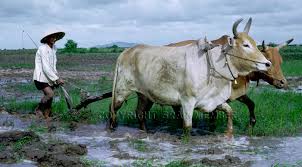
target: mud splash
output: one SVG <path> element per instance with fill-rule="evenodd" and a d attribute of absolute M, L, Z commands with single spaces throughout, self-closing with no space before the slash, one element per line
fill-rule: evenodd
<path fill-rule="evenodd" d="M 105 124 L 99 124 L 95 125 L 79 124 L 73 131 L 66 129 L 62 129 L 62 123 L 55 124 L 57 131 L 49 133 L 45 132 L 39 135 L 42 141 L 46 142 L 57 140 L 69 143 L 86 145 L 88 150 L 87 159 L 99 162 L 104 166 L 131 166 L 137 164 L 143 164 L 150 163 L 155 166 L 164 165 L 177 161 L 181 161 L 189 165 L 196 164 L 200 164 L 216 166 L 268 166 L 279 163 L 292 163 L 301 160 L 302 154 L 302 150 L 297 149 L 302 147 L 302 137 L 273 138 L 261 137 L 236 136 L 232 141 L 228 140 L 222 135 L 200 135 L 192 136 L 189 142 L 184 142 L 178 134 L 172 134 L 162 129 L 157 130 L 152 133 L 146 133 L 142 132 L 137 129 L 123 126 L 119 126 L 116 132 L 108 133 L 105 129 Z M 34 121 L 34 119 L 22 118 L 4 113 L 0 114 L 0 133 L 16 130 L 25 130 L 34 124 L 38 126 L 45 126 L 45 123 Z M 17 164 L 23 166 L 30 165 L 33 163 Z"/>

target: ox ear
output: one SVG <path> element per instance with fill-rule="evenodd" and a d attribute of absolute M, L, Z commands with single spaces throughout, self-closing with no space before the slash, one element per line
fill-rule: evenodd
<path fill-rule="evenodd" d="M 230 37 L 228 37 L 227 40 L 229 46 L 234 46 L 234 39 Z"/>
<path fill-rule="evenodd" d="M 198 48 L 199 46 L 200 50 L 204 51 L 207 51 L 212 49 L 217 46 L 219 45 L 214 44 L 210 41 L 209 40 L 208 42 L 206 37 L 203 39 L 199 39 L 198 42 Z"/>
<path fill-rule="evenodd" d="M 199 47 L 201 47 L 205 44 L 205 40 L 201 38 L 202 39 L 199 39 L 197 43 Z"/>
<path fill-rule="evenodd" d="M 277 48 L 280 49 L 285 46 L 286 46 L 294 40 L 292 37 L 290 40 L 288 40 L 285 42 L 278 45 Z"/>
<path fill-rule="evenodd" d="M 198 47 L 203 51 L 207 51 L 208 50 L 207 47 L 207 42 L 208 44 L 207 39 L 205 36 L 204 38 L 200 38 L 198 41 Z"/>

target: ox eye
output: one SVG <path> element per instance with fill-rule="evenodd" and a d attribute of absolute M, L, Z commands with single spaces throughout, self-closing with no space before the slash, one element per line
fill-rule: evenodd
<path fill-rule="evenodd" d="M 249 48 L 250 48 L 248 44 L 244 44 L 243 46 Z"/>

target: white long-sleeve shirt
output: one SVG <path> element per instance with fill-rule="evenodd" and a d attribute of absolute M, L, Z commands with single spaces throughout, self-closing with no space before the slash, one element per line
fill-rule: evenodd
<path fill-rule="evenodd" d="M 40 82 L 48 83 L 49 85 L 53 85 L 54 82 L 58 79 L 59 79 L 56 68 L 57 59 L 56 56 L 56 50 L 55 46 L 52 48 L 48 47 L 50 46 L 46 44 L 42 44 L 44 45 L 41 45 L 36 53 L 35 62 L 35 68 L 33 76 L 33 80 L 36 80 Z"/>

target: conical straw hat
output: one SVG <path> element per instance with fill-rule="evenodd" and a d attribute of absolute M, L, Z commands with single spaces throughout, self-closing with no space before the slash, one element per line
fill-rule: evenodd
<path fill-rule="evenodd" d="M 56 37 L 56 41 L 60 40 L 61 39 L 65 36 L 65 33 L 56 29 L 52 30 L 49 30 L 45 32 L 44 33 L 41 40 L 39 41 L 42 43 L 46 43 L 48 38 L 51 36 L 55 36 Z"/>

